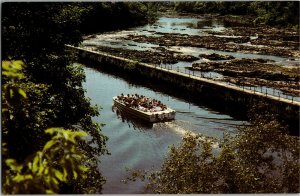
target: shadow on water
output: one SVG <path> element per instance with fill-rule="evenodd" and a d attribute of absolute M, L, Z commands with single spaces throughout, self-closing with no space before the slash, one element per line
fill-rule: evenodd
<path fill-rule="evenodd" d="M 118 118 L 122 120 L 122 122 L 126 122 L 130 127 L 132 124 L 133 128 L 134 129 L 143 130 L 147 130 L 153 128 L 153 123 L 148 122 L 134 116 L 121 110 L 115 106 L 113 104 L 112 109 L 112 110 L 118 117 Z"/>

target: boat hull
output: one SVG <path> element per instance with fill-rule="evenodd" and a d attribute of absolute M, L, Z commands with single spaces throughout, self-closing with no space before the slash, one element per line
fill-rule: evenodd
<path fill-rule="evenodd" d="M 118 101 L 116 97 L 113 97 L 114 105 L 120 109 L 122 111 L 130 114 L 146 121 L 154 123 L 155 122 L 160 122 L 174 120 L 175 118 L 176 112 L 170 108 L 167 108 L 167 109 L 163 111 L 153 112 L 145 112 L 129 107 L 122 103 Z"/>

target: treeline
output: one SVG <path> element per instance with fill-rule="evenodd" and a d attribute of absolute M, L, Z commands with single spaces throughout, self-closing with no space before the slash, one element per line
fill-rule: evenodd
<path fill-rule="evenodd" d="M 262 23 L 267 25 L 284 27 L 289 26 L 299 26 L 299 1 L 259 1 L 233 2 L 204 2 L 199 1 L 195 2 L 175 2 L 173 6 L 175 11 L 182 12 L 194 13 L 199 14 L 207 14 L 214 13 L 224 15 L 232 14 L 233 15 L 252 15 L 257 17 L 254 22 L 258 24 Z"/>
<path fill-rule="evenodd" d="M 92 121 L 92 116 L 99 116 L 99 108 L 91 105 L 89 99 L 84 96 L 84 90 L 82 86 L 85 76 L 81 67 L 72 65 L 77 59 L 63 49 L 65 44 L 78 45 L 82 40 L 83 33 L 99 32 L 132 26 L 147 22 L 147 5 L 140 3 L 136 4 L 119 2 L 115 3 L 100 3 L 20 2 L 7 2 L 2 4 L 2 17 L 1 21 L 2 39 L 2 143 L 3 150 L 2 159 L 2 192 L 6 194 L 82 193 L 100 193 L 105 181 L 98 168 L 99 162 L 99 156 L 108 153 L 105 146 L 107 138 L 101 132 L 102 124 L 97 124 Z M 81 139 L 88 134 L 90 139 Z"/>
<path fill-rule="evenodd" d="M 128 3 L 120 2 L 113 3 L 111 2 L 104 2 L 102 3 L 78 3 L 78 5 L 88 10 L 88 11 L 83 18 L 82 21 L 81 29 L 83 33 L 93 33 L 112 30 L 121 29 L 127 28 L 132 26 L 141 25 L 147 23 L 149 18 L 148 17 L 151 10 L 151 6 L 147 3 L 139 2 L 126 2 Z"/>

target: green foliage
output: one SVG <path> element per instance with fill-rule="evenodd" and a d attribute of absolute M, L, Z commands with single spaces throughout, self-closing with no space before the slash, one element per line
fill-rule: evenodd
<path fill-rule="evenodd" d="M 80 32 L 81 17 L 88 11 L 82 7 L 79 6 L 75 3 L 60 3 L 54 2 L 50 3 L 30 2 L 6 2 L 2 4 L 2 37 L 3 35 L 2 44 L 4 45 L 2 57 L 6 58 L 10 57 L 14 59 L 20 59 L 32 57 L 37 57 L 42 54 L 44 55 L 49 53 L 49 51 L 63 51 L 64 47 L 64 44 L 77 44 L 82 40 Z"/>
<path fill-rule="evenodd" d="M 85 104 L 82 108 L 78 102 L 73 104 L 77 104 L 83 116 L 76 119 L 68 119 L 68 114 L 61 111 L 64 109 L 68 112 L 66 107 L 63 107 L 63 103 L 67 103 L 60 97 L 59 91 L 54 94 L 53 86 L 42 84 L 37 84 L 29 81 L 27 76 L 23 72 L 24 63 L 21 61 L 3 61 L 3 72 L 2 101 L 2 137 L 5 159 L 8 159 L 7 166 L 3 164 L 2 171 L 8 174 L 4 177 L 6 180 L 5 189 L 7 193 L 40 193 L 61 192 L 69 190 L 61 187 L 72 187 L 72 192 L 83 193 L 91 193 L 100 192 L 103 184 L 105 182 L 101 174 L 97 168 L 98 162 L 95 156 L 106 152 L 105 145 L 106 137 L 101 134 L 100 130 L 100 126 L 92 122 L 90 116 L 86 112 L 90 112 L 90 115 L 98 114 L 97 108 L 91 108 L 86 99 L 82 95 L 84 91 L 72 91 L 75 86 L 80 90 L 81 84 L 80 80 L 84 79 L 81 68 L 68 66 L 68 70 L 71 72 L 69 81 L 65 87 L 61 82 L 61 87 L 78 97 L 82 97 L 81 103 Z M 45 169 L 46 174 L 36 173 L 36 167 L 31 167 L 27 165 L 35 165 L 37 159 L 46 160 L 46 165 L 40 165 L 50 169 Z M 87 134 L 84 132 L 74 132 L 74 127 L 72 122 L 78 122 L 78 128 L 85 130 L 90 134 L 91 139 L 78 142 L 77 139 Z M 46 129 L 54 124 L 59 125 L 63 125 L 66 129 Z M 87 179 L 91 183 L 85 183 L 83 176 L 83 170 Z M 64 175 L 68 174 L 69 177 L 61 176 L 58 171 L 62 171 Z M 30 158 L 32 154 L 36 154 L 35 158 Z M 50 141 L 49 134 L 54 135 Z M 52 179 L 54 174 L 58 179 Z M 41 183 L 46 186 L 39 187 Z M 90 168 L 87 172 L 85 167 Z M 67 115 L 65 117 L 59 114 Z M 37 175 L 43 175 L 43 178 Z"/>
<path fill-rule="evenodd" d="M 14 159 L 6 159 L 5 162 L 8 168 L 4 174 L 3 191 L 6 194 L 51 194 L 58 193 L 61 183 L 66 182 L 72 179 L 82 178 L 85 179 L 88 168 L 82 165 L 81 161 L 84 159 L 84 154 L 77 146 L 77 140 L 87 135 L 86 132 L 66 130 L 59 128 L 51 128 L 44 131 L 52 136 L 52 139 L 46 143 L 42 151 L 37 151 L 31 159 L 30 157 L 23 163 L 19 163 Z"/>
<path fill-rule="evenodd" d="M 3 61 L 2 64 L 2 70 L 3 68 L 2 74 L 6 77 L 11 78 L 12 81 L 16 80 L 20 80 L 20 79 L 24 78 L 24 76 L 21 72 L 23 68 L 24 64 L 23 62 L 19 60 L 20 61 Z"/>
<path fill-rule="evenodd" d="M 122 29 L 138 25 L 146 24 L 148 21 L 147 15 L 153 12 L 148 12 L 147 8 L 144 3 L 140 2 L 92 2 L 87 3 L 86 1 L 82 3 L 77 3 L 81 6 L 89 10 L 82 19 L 81 29 L 84 34 L 91 33 L 97 33 L 110 30 Z"/>
<path fill-rule="evenodd" d="M 252 2 L 249 7 L 257 16 L 255 20 L 256 23 L 263 23 L 268 25 L 277 26 L 293 26 L 298 25 L 299 28 L 299 7 L 300 5 L 298 1 L 291 1 L 289 2 Z"/>
<path fill-rule="evenodd" d="M 140 171 L 134 173 L 133 179 L 140 177 L 149 181 L 147 188 L 154 193 L 172 194 L 203 193 L 296 193 L 300 191 L 299 179 L 300 173 L 300 151 L 299 138 L 294 137 L 284 134 L 284 127 L 275 121 L 260 118 L 253 121 L 251 126 L 246 126 L 240 129 L 238 134 L 234 136 L 227 134 L 224 135 L 224 139 L 219 143 L 220 148 L 212 148 L 214 140 L 188 134 L 183 139 L 182 144 L 178 147 L 171 146 L 169 154 L 159 172 L 149 172 L 144 173 Z"/>
<path fill-rule="evenodd" d="M 101 124 L 97 124 L 92 121 L 92 116 L 99 116 L 99 108 L 91 106 L 89 99 L 85 97 L 82 83 L 85 79 L 83 68 L 73 65 L 74 59 L 64 51 L 64 44 L 78 45 L 82 39 L 82 33 L 99 32 L 118 29 L 146 23 L 147 21 L 145 4 L 137 2 L 119 2 L 115 3 L 107 2 L 84 3 L 80 2 L 67 3 L 57 2 L 4 2 L 2 8 L 2 44 L 6 46 L 2 51 L 2 59 L 20 59 L 27 63 L 23 70 L 18 70 L 17 62 L 3 67 L 3 82 L 2 95 L 3 115 L 2 124 L 3 140 L 6 146 L 5 154 L 20 164 L 29 156 L 44 148 L 50 137 L 43 131 L 50 127 L 61 127 L 68 130 L 73 130 L 75 126 L 78 130 L 85 130 L 90 136 L 88 140 L 80 141 L 80 147 L 84 152 L 86 158 L 82 160 L 89 169 L 86 180 L 78 179 L 69 180 L 60 187 L 59 193 L 100 193 L 105 181 L 98 168 L 100 155 L 107 153 L 105 146 L 107 139 L 101 132 Z M 15 69 L 9 71 L 10 67 L 16 65 Z"/>
<path fill-rule="evenodd" d="M 133 61 L 135 62 L 128 63 L 125 65 L 125 69 L 132 71 L 135 69 L 136 69 L 137 65 L 138 65 L 138 61 Z"/>
<path fill-rule="evenodd" d="M 214 13 L 224 15 L 256 15 L 255 23 L 260 24 L 262 23 L 267 25 L 283 27 L 290 26 L 295 26 L 299 27 L 299 1 L 293 1 L 287 2 L 279 1 L 265 2 L 267 1 L 244 2 L 204 2 L 199 1 L 195 2 L 175 2 L 174 9 L 179 12 L 184 12 L 200 14 L 209 14 Z"/>
<path fill-rule="evenodd" d="M 6 164 L 1 168 L 4 173 L 3 178 L 3 191 L 5 194 L 46 193 L 57 193 L 63 181 L 65 183 L 73 179 L 82 178 L 86 178 L 87 167 L 83 166 L 85 158 L 83 151 L 78 148 L 78 140 L 83 137 L 87 136 L 86 132 L 78 131 L 66 130 L 59 128 L 50 128 L 44 132 L 53 136 L 45 145 L 41 151 L 36 152 L 34 156 L 28 156 L 23 163 L 19 163 L 15 158 L 9 158 L 9 151 L 12 150 L 7 148 L 7 142 L 14 142 L 7 139 L 10 133 L 9 126 L 10 121 L 14 121 L 16 117 L 15 107 L 17 111 L 22 107 L 17 103 L 28 97 L 20 85 L 20 80 L 26 78 L 22 72 L 24 64 L 23 62 L 18 60 L 19 61 L 2 61 L 3 76 L 5 83 L 2 88 L 2 119 L 3 117 L 2 126 L 3 124 L 2 134 L 4 139 L 2 144 L 2 148 L 4 152 L 2 161 Z"/>

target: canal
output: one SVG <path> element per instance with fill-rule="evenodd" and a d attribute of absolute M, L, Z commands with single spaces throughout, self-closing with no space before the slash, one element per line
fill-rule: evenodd
<path fill-rule="evenodd" d="M 143 192 L 144 183 L 138 181 L 125 184 L 121 181 L 127 177 L 126 168 L 147 170 L 152 169 L 159 169 L 168 153 L 168 147 L 172 145 L 178 145 L 185 133 L 189 132 L 202 134 L 206 136 L 217 138 L 222 138 L 224 132 L 235 133 L 238 126 L 242 126 L 246 122 L 224 113 L 220 109 L 212 108 L 200 99 L 193 97 L 192 102 L 187 99 L 188 95 L 181 96 L 182 92 L 168 93 L 162 85 L 156 84 L 137 83 L 129 79 L 91 68 L 89 68 L 95 65 L 83 65 L 86 76 L 86 81 L 83 86 L 86 90 L 86 96 L 90 98 L 92 103 L 102 107 L 100 112 L 100 116 L 94 118 L 95 122 L 107 124 L 102 129 L 104 135 L 108 136 L 107 148 L 111 154 L 99 157 L 101 161 L 99 168 L 107 181 L 104 187 L 103 193 L 108 194 L 115 194 L 122 193 L 126 194 L 141 193 Z M 89 35 L 85 37 L 81 47 L 89 49 L 95 50 L 100 46 L 105 46 L 115 48 L 122 48 L 141 51 L 149 50 L 154 51 L 162 47 L 172 51 L 179 51 L 187 55 L 191 55 L 196 57 L 200 54 L 209 54 L 216 53 L 226 55 L 231 55 L 238 59 L 246 58 L 251 59 L 261 58 L 262 59 L 269 59 L 276 64 L 281 64 L 287 66 L 295 66 L 299 59 L 292 59 L 284 57 L 233 52 L 226 52 L 201 48 L 177 46 L 168 47 L 149 43 L 141 43 L 126 39 L 126 37 L 135 35 L 150 36 L 161 36 L 166 33 L 193 35 L 208 35 L 207 30 L 214 32 L 221 32 L 227 28 L 219 21 L 215 20 L 208 21 L 200 18 L 193 18 L 185 17 L 181 18 L 171 17 L 160 17 L 156 23 L 125 30 L 100 34 Z M 137 119 L 127 118 L 117 113 L 112 106 L 113 102 L 112 97 L 122 94 L 141 94 L 161 101 L 171 108 L 176 110 L 176 118 L 174 121 L 162 123 L 156 123 L 152 125 L 142 123 Z M 172 66 L 184 70 L 194 62 L 180 62 Z M 216 73 L 205 73 L 221 79 L 223 75 Z M 257 39 L 257 35 L 251 35 L 251 39 Z M 203 62 L 201 59 L 195 62 Z M 268 89 L 267 90 L 274 91 L 274 89 Z"/>
<path fill-rule="evenodd" d="M 236 127 L 245 123 L 230 116 L 209 108 L 201 103 L 201 99 L 197 104 L 167 94 L 162 91 L 159 86 L 149 85 L 150 87 L 141 86 L 119 77 L 107 74 L 86 66 L 83 66 L 86 76 L 86 81 L 83 86 L 86 90 L 86 96 L 90 98 L 92 104 L 101 106 L 100 116 L 94 118 L 95 122 L 107 124 L 102 129 L 104 135 L 109 136 L 107 147 L 111 155 L 100 156 L 101 164 L 99 168 L 107 180 L 102 193 L 108 194 L 113 193 L 142 193 L 144 184 L 140 182 L 133 182 L 126 184 L 120 181 L 127 177 L 126 168 L 137 169 L 158 169 L 161 165 L 168 152 L 169 145 L 178 145 L 185 133 L 189 131 L 193 133 L 199 133 L 209 137 L 222 138 L 224 131 L 231 133 L 235 133 Z M 156 123 L 152 126 L 140 123 L 137 119 L 127 119 L 116 113 L 112 107 L 113 102 L 111 97 L 121 94 L 136 93 L 151 97 L 160 100 L 167 105 L 177 111 L 176 118 L 173 122 Z"/>

